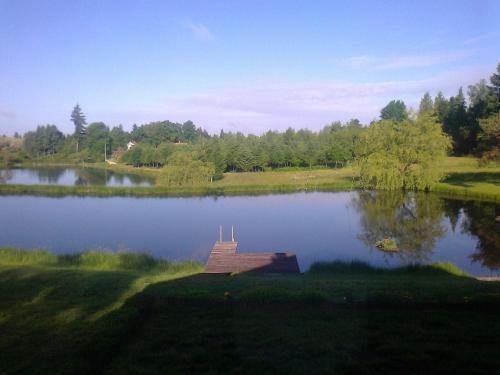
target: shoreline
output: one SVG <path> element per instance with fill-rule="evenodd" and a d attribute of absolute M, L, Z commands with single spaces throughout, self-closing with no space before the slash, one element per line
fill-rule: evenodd
<path fill-rule="evenodd" d="M 198 186 L 177 188 L 165 187 L 112 187 L 95 185 L 83 186 L 47 185 L 0 184 L 0 196 L 31 196 L 64 197 L 68 196 L 109 197 L 203 197 L 261 195 L 318 192 L 347 192 L 363 190 L 358 186 L 348 186 L 342 183 L 326 183 L 322 184 L 294 185 L 290 184 L 278 185 L 260 185 Z M 448 188 L 440 183 L 434 189 L 428 192 L 452 199 L 473 200 L 479 200 L 500 203 L 500 194 L 473 191 L 466 188 Z"/>
<path fill-rule="evenodd" d="M 60 197 L 65 196 L 84 196 L 103 197 L 120 196 L 143 197 L 191 197 L 214 196 L 259 195 L 304 192 L 326 192 L 353 191 L 361 188 L 355 179 L 355 171 L 350 165 L 339 169 L 317 168 L 311 169 L 307 168 L 292 170 L 276 170 L 260 172 L 251 172 L 225 173 L 223 178 L 206 184 L 181 186 L 177 187 L 157 185 L 151 187 L 88 185 L 84 186 L 64 185 L 0 184 L 0 195 L 31 195 Z M 478 166 L 476 158 L 466 157 L 449 157 L 443 167 L 449 176 L 434 186 L 431 192 L 457 199 L 490 201 L 496 203 L 500 202 L 500 164 Z M 155 179 L 161 177 L 161 169 L 145 168 L 118 164 L 114 165 L 102 163 L 85 164 L 85 168 L 106 169 L 120 173 L 128 173 Z M 13 168 L 59 168 L 63 167 L 74 168 L 82 168 L 81 163 L 45 163 L 25 163 L 13 165 Z"/>

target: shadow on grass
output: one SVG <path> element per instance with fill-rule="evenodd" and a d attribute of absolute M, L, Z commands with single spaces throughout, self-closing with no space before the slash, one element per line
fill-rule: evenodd
<path fill-rule="evenodd" d="M 434 276 L 447 278 L 460 277 L 471 277 L 468 274 L 452 263 L 446 262 L 438 262 L 425 265 L 421 265 L 417 264 L 394 268 L 381 268 L 370 265 L 364 261 L 354 261 L 348 262 L 343 261 L 321 262 L 317 262 L 312 264 L 308 272 L 311 274 L 326 274 L 349 275 L 387 275 L 400 276 L 404 275 L 413 276 Z"/>
<path fill-rule="evenodd" d="M 430 270 L 425 269 L 384 272 L 360 263 L 343 264 L 336 262 L 319 266 L 304 275 L 257 274 L 249 273 L 230 275 L 197 274 L 152 284 L 127 299 L 121 306 L 95 320 L 87 318 L 116 302 L 136 281 L 139 275 L 128 271 L 98 271 L 33 267 L 8 268 L 0 271 L 0 373 L 87 373 L 276 373 L 333 372 L 367 373 L 378 367 L 394 373 L 409 369 L 416 373 L 427 369 L 430 359 L 436 372 L 472 369 L 476 372 L 494 372 L 500 364 L 496 349 L 500 343 L 500 322 L 492 305 L 500 293 L 500 283 L 483 283 L 470 278 L 450 274 L 446 269 Z"/>
<path fill-rule="evenodd" d="M 496 172 L 479 172 L 477 173 L 453 173 L 443 180 L 443 182 L 453 185 L 465 187 L 471 187 L 475 183 L 479 182 L 486 183 L 490 183 L 495 185 L 500 186 L 500 173 Z"/>
<path fill-rule="evenodd" d="M 165 369 L 172 373 L 224 373 L 287 372 L 291 373 L 322 372 L 376 373 L 375 368 L 383 368 L 386 373 L 413 373 L 430 372 L 424 363 L 432 360 L 435 373 L 469 370 L 478 373 L 493 370 L 500 362 L 489 342 L 492 332 L 500 333 L 500 320 L 491 323 L 484 320 L 494 319 L 497 303 L 487 306 L 479 302 L 472 307 L 463 297 L 500 292 L 500 283 L 490 284 L 451 274 L 443 269 L 420 269 L 421 273 L 374 273 L 367 279 L 365 267 L 362 274 L 338 275 L 309 273 L 305 275 L 241 274 L 231 276 L 202 274 L 152 285 L 128 301 L 122 310 L 131 309 L 137 312 L 136 324 L 127 344 L 118 351 L 108 369 L 109 373 L 153 373 Z M 457 342 L 456 346 L 450 346 L 448 342 Z"/>

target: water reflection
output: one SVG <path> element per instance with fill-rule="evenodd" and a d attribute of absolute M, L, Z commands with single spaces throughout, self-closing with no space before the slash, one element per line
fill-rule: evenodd
<path fill-rule="evenodd" d="M 57 184 L 58 182 L 65 173 L 66 171 L 65 169 L 57 168 L 45 168 L 41 169 L 37 169 L 34 173 L 38 179 L 39 182 L 43 184 Z"/>
<path fill-rule="evenodd" d="M 362 191 L 353 197 L 352 204 L 358 211 L 360 215 L 361 231 L 358 237 L 366 246 L 376 249 L 375 243 L 384 238 L 391 238 L 395 240 L 400 250 L 396 253 L 385 253 L 387 257 L 398 256 L 406 262 L 422 262 L 429 261 L 437 240 L 445 235 L 445 230 L 442 224 L 444 213 L 442 200 L 435 195 L 422 193 L 384 192 Z"/>
<path fill-rule="evenodd" d="M 0 184 L 4 184 L 8 182 L 8 181 L 12 179 L 14 174 L 12 170 L 8 169 L 4 170 L 0 170 Z"/>
<path fill-rule="evenodd" d="M 478 262 L 482 265 L 490 269 L 500 269 L 500 222 L 496 220 L 500 213 L 497 206 L 491 205 L 486 205 L 479 202 L 467 202 L 463 209 L 464 217 L 462 224 L 462 231 L 472 235 L 477 236 L 478 240 L 476 247 L 476 251 L 470 256 L 472 260 Z"/>
<path fill-rule="evenodd" d="M 494 220 L 500 213 L 500 206 L 494 203 L 449 199 L 437 194 L 381 192 L 351 192 L 319 193 L 318 192 L 253 196 L 174 198 L 152 198 L 112 197 L 108 198 L 80 197 L 51 198 L 39 196 L 0 196 L 0 246 L 17 246 L 25 248 L 44 248 L 63 253 L 81 251 L 92 248 L 118 249 L 121 245 L 133 251 L 147 251 L 157 256 L 174 260 L 195 259 L 205 262 L 218 233 L 219 224 L 229 228 L 234 225 L 241 252 L 276 251 L 296 252 L 301 271 L 306 271 L 313 262 L 339 259 L 347 261 L 356 259 L 378 266 L 394 267 L 417 262 L 421 263 L 443 261 L 451 262 L 473 275 L 500 275 L 500 224 Z M 396 253 L 387 253 L 375 248 L 375 242 L 385 237 L 393 237 L 401 250 Z M 103 180 L 109 182 L 118 181 L 105 174 Z M 87 174 L 80 174 L 82 180 L 94 178 Z M 60 181 L 69 178 L 65 173 Z"/>
<path fill-rule="evenodd" d="M 91 185 L 114 186 L 150 186 L 154 185 L 154 179 L 138 175 L 127 173 L 121 173 L 106 169 L 88 168 L 41 167 L 37 168 L 29 168 L 5 170 L 0 170 L 0 184 L 37 184 L 44 185 L 49 184 L 56 185 Z"/>

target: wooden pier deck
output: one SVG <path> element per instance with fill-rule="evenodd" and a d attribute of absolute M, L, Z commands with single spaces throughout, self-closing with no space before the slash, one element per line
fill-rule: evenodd
<path fill-rule="evenodd" d="M 234 241 L 217 241 L 213 247 L 204 270 L 205 273 L 222 273 L 245 272 L 291 273 L 300 273 L 296 255 L 292 253 L 237 253 L 238 242 Z"/>

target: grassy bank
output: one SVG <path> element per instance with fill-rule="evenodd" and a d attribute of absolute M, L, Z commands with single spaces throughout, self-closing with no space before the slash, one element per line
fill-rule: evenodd
<path fill-rule="evenodd" d="M 497 316 L 500 299 L 500 282 L 479 282 L 450 265 L 404 268 L 390 271 L 373 268 L 363 263 L 341 263 L 317 264 L 305 275 L 273 275 L 241 274 L 232 276 L 199 274 L 199 268 L 188 265 L 165 269 L 140 255 L 135 262 L 122 263 L 96 252 L 71 260 L 46 253 L 29 254 L 11 249 L 0 252 L 0 373 L 66 374 L 91 373 L 283 373 L 325 372 L 374 373 L 419 373 L 423 371 L 434 373 L 494 373 L 500 364 L 496 351 L 500 343 L 500 321 Z"/>
<path fill-rule="evenodd" d="M 194 185 L 178 187 L 157 186 L 151 187 L 127 187 L 81 186 L 29 185 L 0 185 L 0 194 L 35 194 L 53 196 L 75 195 L 84 196 L 185 196 L 218 195 L 258 194 L 303 191 L 324 191 L 347 190 L 355 189 L 359 187 L 355 179 L 355 173 L 352 166 L 340 169 L 324 169 L 298 170 L 234 173 L 226 173 L 223 179 L 204 185 Z M 500 164 L 492 164 L 482 167 L 478 165 L 477 159 L 464 157 L 459 158 L 451 157 L 446 160 L 444 167 L 447 174 L 446 178 L 434 188 L 435 191 L 452 195 L 496 201 L 500 201 Z M 102 162 L 91 166 L 101 168 L 107 167 L 118 172 L 139 174 L 149 177 L 156 178 L 162 171 L 148 168 L 134 168 L 129 166 L 119 165 L 108 166 Z"/>

